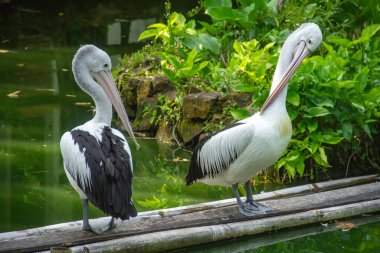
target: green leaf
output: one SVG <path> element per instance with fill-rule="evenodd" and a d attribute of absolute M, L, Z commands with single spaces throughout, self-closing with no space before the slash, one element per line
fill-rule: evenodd
<path fill-rule="evenodd" d="M 371 89 L 365 96 L 367 102 L 372 101 L 374 103 L 380 103 L 380 87 L 375 87 Z"/>
<path fill-rule="evenodd" d="M 343 122 L 342 125 L 343 137 L 348 140 L 351 140 L 353 131 L 353 127 L 351 123 L 346 121 L 347 122 Z"/>
<path fill-rule="evenodd" d="M 237 109 L 231 110 L 230 112 L 233 117 L 238 120 L 241 120 L 247 118 L 251 116 L 251 113 L 245 109 L 239 108 Z"/>
<path fill-rule="evenodd" d="M 373 139 L 372 136 L 371 130 L 368 124 L 363 124 L 362 127 L 363 129 L 370 139 Z"/>
<path fill-rule="evenodd" d="M 214 7 L 228 7 L 232 8 L 232 1 L 230 0 L 204 0 L 203 4 L 206 10 L 209 8 Z"/>
<path fill-rule="evenodd" d="M 161 30 L 162 29 L 148 29 L 141 33 L 138 39 L 140 41 L 147 38 L 152 37 L 154 37 L 158 35 Z"/>
<path fill-rule="evenodd" d="M 192 29 L 192 30 L 196 28 L 196 21 L 194 20 L 190 20 L 185 24 L 185 28 L 188 29 Z"/>
<path fill-rule="evenodd" d="M 301 133 L 305 132 L 306 128 L 305 121 L 300 121 L 296 126 L 296 127 L 299 131 Z"/>
<path fill-rule="evenodd" d="M 211 7 L 206 10 L 206 14 L 210 15 L 213 19 L 219 20 L 234 21 L 247 21 L 247 15 L 238 10 L 229 8 L 230 7 Z"/>
<path fill-rule="evenodd" d="M 197 40 L 200 45 L 205 48 L 209 50 L 215 54 L 219 54 L 219 53 L 221 49 L 221 44 L 218 40 L 218 39 L 206 33 L 202 33 L 197 36 Z"/>
<path fill-rule="evenodd" d="M 310 132 L 311 132 L 315 131 L 318 127 L 318 121 L 316 120 L 312 120 L 308 122 L 307 127 Z"/>
<path fill-rule="evenodd" d="M 355 86 L 358 87 L 359 87 L 360 91 L 362 91 L 366 88 L 367 84 L 367 78 L 369 71 L 368 67 L 366 66 L 365 66 L 354 76 L 353 80 L 358 82 L 359 83 Z"/>
<path fill-rule="evenodd" d="M 202 34 L 194 35 L 189 35 L 184 37 L 183 44 L 190 49 L 194 49 L 194 48 L 199 52 L 203 50 L 204 49 L 206 49 L 210 51 L 215 54 L 219 54 L 220 52 L 221 47 L 221 43 L 214 37 L 206 33 L 200 33 Z"/>
<path fill-rule="evenodd" d="M 318 152 L 314 153 L 312 157 L 316 163 L 324 167 L 330 167 L 330 165 L 326 162 L 327 158 L 324 152 L 324 150 L 321 146 L 319 149 L 320 152 Z M 322 158 L 321 154 L 321 150 L 322 148 L 322 153 L 324 158 Z"/>
<path fill-rule="evenodd" d="M 292 162 L 286 162 L 285 165 L 285 169 L 286 169 L 288 173 L 290 178 L 294 178 L 296 173 L 295 164 Z"/>
<path fill-rule="evenodd" d="M 197 69 L 197 71 L 199 71 L 206 67 L 209 63 L 209 61 L 204 61 L 200 63 Z"/>
<path fill-rule="evenodd" d="M 233 90 L 237 92 L 245 92 L 254 93 L 260 90 L 260 87 L 252 85 L 253 84 L 240 84 L 233 86 Z"/>
<path fill-rule="evenodd" d="M 315 96 L 310 98 L 310 100 L 318 107 L 328 107 L 333 108 L 334 106 L 334 102 L 330 99 L 324 96 Z M 319 93 L 318 91 L 317 93 Z"/>
<path fill-rule="evenodd" d="M 335 54 L 335 52 L 333 48 L 333 47 L 322 41 L 323 46 L 326 48 L 329 54 Z"/>
<path fill-rule="evenodd" d="M 380 24 L 372 24 L 374 25 L 370 25 L 363 30 L 362 32 L 362 36 L 369 38 L 370 38 L 376 34 L 380 29 Z"/>
<path fill-rule="evenodd" d="M 286 101 L 295 106 L 299 106 L 300 104 L 300 97 L 298 93 L 292 90 L 289 90 Z"/>
<path fill-rule="evenodd" d="M 300 154 L 301 153 L 297 150 L 292 150 L 294 151 L 290 151 L 286 156 L 286 160 L 289 161 L 293 161 L 299 158 Z"/>
<path fill-rule="evenodd" d="M 304 162 L 305 158 L 301 155 L 296 161 L 295 164 L 296 170 L 300 176 L 303 176 L 305 168 L 305 164 Z"/>
<path fill-rule="evenodd" d="M 374 24 L 365 28 L 362 32 L 362 33 L 361 37 L 356 40 L 352 42 L 354 44 L 366 42 L 370 40 L 380 29 L 380 24 Z"/>
<path fill-rule="evenodd" d="M 166 77 L 168 77 L 169 80 L 175 83 L 177 80 L 176 75 L 175 77 L 175 72 L 172 71 L 166 68 L 162 67 L 162 70 Z"/>
<path fill-rule="evenodd" d="M 181 68 L 182 64 L 177 58 L 177 57 L 171 54 L 162 54 L 164 58 L 168 61 L 169 61 L 170 64 L 173 65 L 174 68 L 178 70 L 179 69 Z"/>
<path fill-rule="evenodd" d="M 185 27 L 185 25 L 186 19 L 184 15 L 176 12 L 172 12 L 168 18 L 168 23 L 171 25 L 177 24 L 180 27 Z"/>
<path fill-rule="evenodd" d="M 318 148 L 320 156 L 324 163 L 328 165 L 328 161 L 327 157 L 325 153 L 325 149 L 323 147 L 319 147 L 319 150 Z"/>
<path fill-rule="evenodd" d="M 317 151 L 320 146 L 320 143 L 318 142 L 313 142 L 315 141 L 311 142 L 309 151 L 310 151 L 311 154 L 313 154 Z"/>
<path fill-rule="evenodd" d="M 322 135 L 322 141 L 323 143 L 332 144 L 336 144 L 342 141 L 343 139 L 342 137 L 338 137 L 330 135 Z"/>
<path fill-rule="evenodd" d="M 188 55 L 188 56 L 184 64 L 185 65 L 190 65 L 192 66 L 194 62 L 194 58 L 196 57 L 197 53 L 196 49 L 194 48 Z"/>
<path fill-rule="evenodd" d="M 317 131 L 318 132 L 313 132 L 309 134 L 311 135 L 309 135 L 312 140 L 316 142 L 320 143 L 322 142 L 322 138 L 321 133 Z"/>
<path fill-rule="evenodd" d="M 306 108 L 305 111 L 310 115 L 305 115 L 305 117 L 319 117 L 324 116 L 330 114 L 330 113 L 326 108 L 322 107 L 313 107 L 309 108 Z"/>
<path fill-rule="evenodd" d="M 365 102 L 359 97 L 353 97 L 349 100 L 351 100 L 351 104 L 356 108 L 362 111 L 365 111 L 365 107 L 363 102 Z"/>
<path fill-rule="evenodd" d="M 343 47 L 347 48 L 351 46 L 351 41 L 348 40 L 334 35 L 331 35 L 327 37 L 327 40 L 330 42 Z"/>
<path fill-rule="evenodd" d="M 233 48 L 239 56 L 244 56 L 246 55 L 245 50 L 241 42 L 238 42 L 240 41 L 235 40 L 233 46 Z"/>
<path fill-rule="evenodd" d="M 167 29 L 167 26 L 165 24 L 161 23 L 157 23 L 150 25 L 146 28 L 152 29 L 150 28 L 161 28 L 161 31 L 163 29 Z"/>

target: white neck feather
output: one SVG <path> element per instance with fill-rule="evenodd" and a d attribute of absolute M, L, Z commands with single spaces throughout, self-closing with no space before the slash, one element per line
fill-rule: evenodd
<path fill-rule="evenodd" d="M 292 58 L 291 46 L 292 42 L 288 39 L 284 44 L 281 50 L 280 54 L 274 75 L 270 91 L 270 96 L 272 94 L 279 84 L 280 80 L 291 62 Z M 285 111 L 286 113 L 286 100 L 288 84 L 286 84 L 286 85 L 282 90 L 278 96 L 267 108 L 265 112 L 265 114 L 271 114 L 274 112 L 278 112 L 282 113 Z"/>
<path fill-rule="evenodd" d="M 110 100 L 104 91 L 98 83 L 94 81 L 94 80 L 90 74 L 88 68 L 83 64 L 77 64 L 73 66 L 74 74 L 75 79 L 81 89 L 91 96 L 94 100 L 96 109 L 96 113 L 94 117 L 91 121 L 97 123 L 104 123 L 111 126 L 112 114 L 112 104 Z"/>

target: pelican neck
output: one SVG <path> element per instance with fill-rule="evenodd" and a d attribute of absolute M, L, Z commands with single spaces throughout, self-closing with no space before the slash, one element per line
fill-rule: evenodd
<path fill-rule="evenodd" d="M 74 62 L 73 68 L 74 76 L 77 83 L 80 88 L 85 92 L 91 96 L 95 104 L 96 112 L 94 118 L 89 121 L 96 123 L 104 123 L 111 126 L 112 114 L 112 104 L 110 100 L 102 88 L 92 77 L 89 72 L 88 68 L 81 64 L 75 64 Z"/>

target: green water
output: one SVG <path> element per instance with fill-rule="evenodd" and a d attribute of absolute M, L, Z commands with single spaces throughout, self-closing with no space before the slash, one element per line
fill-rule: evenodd
<path fill-rule="evenodd" d="M 7 64 L 1 63 L 1 85 L 0 95 L 1 99 L 0 116 L 0 204 L 0 231 L 8 231 L 47 225 L 62 222 L 81 219 L 82 211 L 79 197 L 69 184 L 63 169 L 59 145 L 60 138 L 64 132 L 90 119 L 93 114 L 90 106 L 82 106 L 83 103 L 93 103 L 91 99 L 76 86 L 70 70 L 71 58 L 75 49 L 56 49 L 41 51 L 14 51 L 1 55 Z M 199 184 L 189 187 L 183 186 L 190 154 L 180 149 L 175 150 L 152 139 L 140 139 L 141 149 L 137 152 L 131 144 L 135 169 L 133 198 L 139 211 L 184 205 L 231 197 L 231 190 L 223 187 L 209 187 Z M 91 217 L 103 216 L 102 212 L 91 207 Z M 8 95 L 17 92 L 13 97 Z"/>
<path fill-rule="evenodd" d="M 364 217 L 348 221 L 356 227 L 348 230 L 343 230 L 334 222 L 324 226 L 319 224 L 313 226 L 276 232 L 259 236 L 254 236 L 214 243 L 215 244 L 202 245 L 191 248 L 176 251 L 176 252 L 197 253 L 291 253 L 354 253 L 358 252 L 365 253 L 375 253 L 380 252 L 380 216 Z"/>

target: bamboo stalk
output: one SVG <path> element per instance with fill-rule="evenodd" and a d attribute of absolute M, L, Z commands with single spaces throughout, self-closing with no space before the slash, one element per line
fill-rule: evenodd
<path fill-rule="evenodd" d="M 254 199 L 259 201 L 293 196 L 303 194 L 309 194 L 307 193 L 326 191 L 335 189 L 367 183 L 376 181 L 379 176 L 378 174 L 372 174 L 374 175 L 369 175 L 357 177 L 334 180 L 298 186 L 288 188 L 259 194 L 255 195 Z M 157 210 L 150 211 L 142 213 L 141 216 L 147 216 L 158 215 L 164 217 L 173 216 L 186 213 L 211 209 L 234 205 L 236 204 L 236 198 L 231 198 L 222 200 L 198 204 L 190 206 L 184 206 L 172 208 Z M 242 197 L 242 201 L 245 201 L 245 197 Z"/>
<path fill-rule="evenodd" d="M 153 233 L 134 236 L 81 246 L 71 247 L 72 253 L 81 252 L 86 248 L 91 252 L 132 252 L 136 253 L 143 252 L 158 252 L 182 248 L 239 237 L 260 234 L 266 232 L 316 223 L 356 216 L 366 213 L 380 212 L 380 199 L 341 206 L 315 210 L 275 217 L 270 217 L 261 219 L 217 225 L 197 227 L 157 232 Z"/>
<path fill-rule="evenodd" d="M 190 227 L 197 227 L 223 223 L 229 223 L 245 221 L 247 217 L 242 216 L 235 205 L 235 199 L 225 200 L 190 206 L 174 208 L 157 211 L 141 212 L 138 217 L 124 223 L 118 222 L 118 226 L 113 230 L 101 236 L 81 231 L 81 221 L 53 225 L 44 227 L 4 233 L 0 234 L 0 252 L 6 251 L 10 248 L 17 250 L 31 251 L 40 250 L 55 246 L 69 246 L 85 244 L 125 237 L 130 237 L 142 234 L 151 234 L 155 232 Z M 282 216 L 291 213 L 297 213 L 313 209 L 324 208 L 335 205 L 344 205 L 349 203 L 366 201 L 380 198 L 380 190 L 378 183 L 362 184 L 376 181 L 377 175 L 367 176 L 319 183 L 315 185 L 306 185 L 257 195 L 259 200 L 270 199 L 263 202 L 275 210 L 268 215 Z M 90 220 L 93 225 L 103 224 L 108 221 L 108 217 Z M 266 217 L 260 216 L 255 218 L 259 220 Z M 349 186 L 348 188 L 340 188 Z"/>

